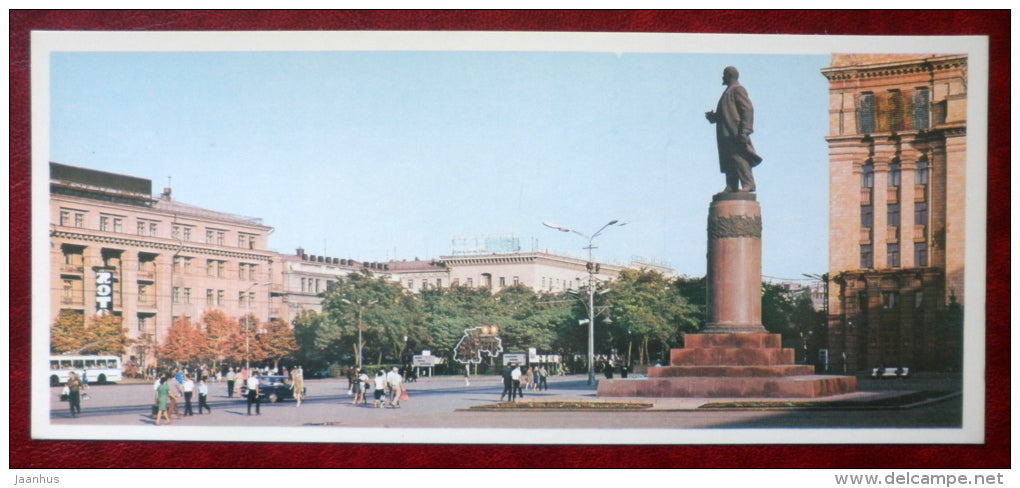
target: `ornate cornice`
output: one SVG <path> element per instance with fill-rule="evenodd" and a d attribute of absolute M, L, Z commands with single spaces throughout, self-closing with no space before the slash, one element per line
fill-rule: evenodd
<path fill-rule="evenodd" d="M 822 70 L 823 75 L 830 81 L 848 81 L 899 76 L 933 72 L 967 69 L 967 56 L 947 56 L 946 57 L 920 58 L 899 62 L 851 65 L 826 68 Z"/>
<path fill-rule="evenodd" d="M 174 242 L 150 241 L 125 237 L 70 232 L 61 230 L 52 230 L 50 236 L 55 239 L 64 239 L 85 242 L 91 242 L 103 244 L 109 244 L 127 248 L 164 250 L 168 251 L 234 258 L 248 260 L 272 261 L 275 254 L 268 251 L 264 254 L 251 253 L 221 249 L 184 245 Z"/>

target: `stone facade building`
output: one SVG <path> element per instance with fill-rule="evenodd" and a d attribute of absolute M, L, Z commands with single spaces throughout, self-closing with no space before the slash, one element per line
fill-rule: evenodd
<path fill-rule="evenodd" d="M 835 370 L 862 371 L 881 366 L 943 371 L 955 367 L 961 346 L 959 336 L 945 322 L 948 308 L 963 305 L 964 283 L 967 57 L 950 55 L 839 55 L 834 55 L 830 66 L 822 70 L 830 85 L 830 128 L 828 137 L 830 177 L 829 320 L 829 362 Z"/>
<path fill-rule="evenodd" d="M 151 180 L 58 164 L 50 163 L 50 311 L 53 319 L 66 310 L 87 317 L 101 312 L 122 316 L 128 336 L 134 343 L 126 358 L 147 365 L 155 356 L 154 344 L 163 340 L 175 317 L 187 317 L 197 322 L 206 309 L 219 309 L 235 318 L 251 313 L 263 320 L 276 318 L 271 312 L 273 294 L 279 290 L 278 256 L 265 248 L 271 229 L 257 219 L 216 212 L 174 201 L 168 188 L 157 198 L 152 197 Z"/>

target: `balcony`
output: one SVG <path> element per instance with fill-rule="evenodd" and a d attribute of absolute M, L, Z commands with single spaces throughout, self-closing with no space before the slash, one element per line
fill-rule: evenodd
<path fill-rule="evenodd" d="M 65 264 L 60 266 L 60 272 L 63 274 L 84 274 L 84 266 L 80 265 L 70 264 Z"/>
<path fill-rule="evenodd" d="M 861 191 L 861 205 L 872 205 L 872 192 L 870 188 L 862 188 Z"/>
<path fill-rule="evenodd" d="M 923 225 L 914 225 L 914 231 L 913 238 L 914 242 L 924 242 L 928 239 L 927 232 L 927 226 Z"/>
<path fill-rule="evenodd" d="M 887 203 L 892 204 L 899 203 L 899 187 L 891 187 L 887 189 Z"/>
<path fill-rule="evenodd" d="M 887 243 L 895 243 L 899 242 L 899 227 L 895 227 L 889 226 L 891 227 L 887 227 L 886 240 Z"/>
<path fill-rule="evenodd" d="M 927 200 L 927 185 L 914 185 L 914 202 L 922 202 Z"/>
<path fill-rule="evenodd" d="M 860 244 L 870 244 L 872 241 L 872 228 L 860 228 Z"/>

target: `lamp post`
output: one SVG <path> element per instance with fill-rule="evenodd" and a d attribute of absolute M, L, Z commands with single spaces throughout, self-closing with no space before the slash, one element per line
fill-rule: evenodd
<path fill-rule="evenodd" d="M 592 251 L 596 248 L 593 244 L 594 239 L 598 236 L 607 228 L 614 225 L 619 226 L 626 225 L 626 222 L 621 222 L 618 220 L 612 220 L 591 235 L 587 235 L 573 229 L 549 223 L 550 222 L 543 222 L 544 226 L 563 232 L 571 232 L 580 236 L 587 240 L 588 244 L 583 248 L 588 250 L 588 261 L 586 266 L 589 275 L 588 282 L 588 299 L 587 308 L 588 316 L 587 320 L 588 330 L 588 386 L 596 386 L 594 367 L 594 321 L 595 317 L 594 302 L 595 288 L 594 290 L 595 279 L 595 275 L 598 271 L 597 267 L 593 261 L 593 256 Z"/>
<path fill-rule="evenodd" d="M 363 329 L 363 311 L 369 306 L 378 303 L 378 300 L 374 300 L 367 303 L 364 303 L 360 301 L 356 303 L 341 297 L 341 301 L 350 305 L 356 306 L 358 310 L 358 344 L 356 358 L 356 367 L 360 370 L 362 366 L 363 337 L 362 333 Z"/>
<path fill-rule="evenodd" d="M 245 369 L 250 371 L 250 313 L 244 315 L 245 327 L 245 344 L 246 348 L 245 361 Z M 271 285 L 271 282 L 266 282 L 264 283 L 254 283 L 245 290 L 245 297 L 254 288 L 258 286 L 264 286 Z"/>

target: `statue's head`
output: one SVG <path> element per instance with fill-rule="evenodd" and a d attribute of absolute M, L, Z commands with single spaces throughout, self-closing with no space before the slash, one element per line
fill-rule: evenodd
<path fill-rule="evenodd" d="M 723 76 L 723 84 L 728 85 L 735 81 L 739 79 L 739 73 L 737 69 L 733 66 L 729 66 L 724 69 Z"/>

